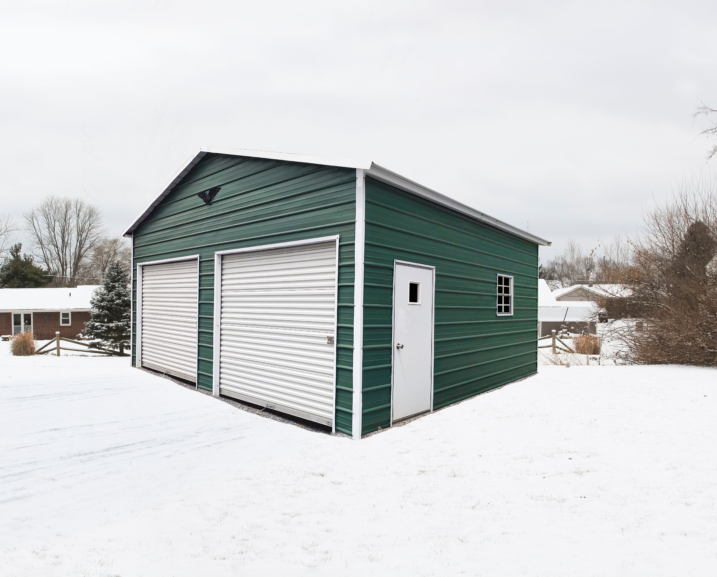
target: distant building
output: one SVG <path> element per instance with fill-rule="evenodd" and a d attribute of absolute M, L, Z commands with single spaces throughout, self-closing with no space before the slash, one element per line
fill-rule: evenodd
<path fill-rule="evenodd" d="M 556 301 L 562 302 L 567 301 L 596 302 L 605 298 L 625 296 L 626 289 L 621 285 L 615 284 L 597 284 L 593 285 L 585 284 L 579 284 L 555 290 L 552 294 Z"/>
<path fill-rule="evenodd" d="M 37 340 L 53 339 L 58 330 L 63 337 L 72 338 L 83 332 L 85 324 L 90 318 L 92 309 L 90 302 L 93 292 L 99 286 L 86 285 L 73 288 L 10 288 L 0 289 L 0 336 L 13 335 L 23 332 L 32 331 Z"/>
<path fill-rule="evenodd" d="M 574 297 L 583 296 L 591 296 L 596 299 L 600 296 L 588 289 L 587 285 L 577 285 L 573 287 L 551 291 L 545 280 L 539 279 L 538 315 L 539 325 L 539 336 L 549 336 L 554 329 L 558 332 L 564 329 L 572 333 L 580 334 L 586 332 L 592 334 L 596 333 L 597 318 L 599 310 L 598 305 L 592 300 L 579 300 Z M 567 297 L 559 300 L 563 296 Z"/>

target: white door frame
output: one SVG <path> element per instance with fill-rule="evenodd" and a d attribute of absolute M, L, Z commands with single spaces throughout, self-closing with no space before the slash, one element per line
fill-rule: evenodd
<path fill-rule="evenodd" d="M 394 260 L 392 292 L 392 300 L 396 289 L 396 269 L 398 265 L 407 266 L 431 270 L 432 274 L 432 288 L 433 294 L 431 314 L 431 347 L 430 370 L 430 412 L 433 412 L 434 394 L 434 348 L 435 314 L 436 267 L 407 261 L 398 260 Z M 391 349 L 392 353 L 391 372 L 391 397 L 390 420 L 390 426 L 393 426 L 394 392 L 394 378 L 395 356 L 396 352 L 395 345 L 395 332 L 396 328 L 395 315 L 396 309 L 394 301 L 392 304 L 392 334 Z"/>
<path fill-rule="evenodd" d="M 323 237 L 248 247 L 215 252 L 214 281 L 214 318 L 213 341 L 213 381 L 212 394 L 216 397 L 220 397 L 220 384 L 219 380 L 220 372 L 221 306 L 221 292 L 222 260 L 223 256 L 249 252 L 254 252 L 299 246 L 304 245 L 332 242 L 336 243 L 335 269 L 336 273 L 335 279 L 334 328 L 334 355 L 333 378 L 333 399 L 332 432 L 335 432 L 336 422 L 336 376 L 338 334 L 337 333 L 338 311 L 339 248 L 339 242 L 340 234 Z"/>
<path fill-rule="evenodd" d="M 14 326 L 15 328 L 14 319 L 14 314 L 20 314 L 22 315 L 27 314 L 31 314 L 31 331 L 34 336 L 34 314 L 32 310 L 14 310 L 10 312 L 11 316 L 11 333 L 14 337 Z M 59 323 L 61 320 L 61 316 L 60 318 Z"/>
<path fill-rule="evenodd" d="M 141 345 L 142 333 L 142 293 L 143 267 L 147 266 L 177 262 L 192 260 L 196 259 L 197 263 L 197 310 L 196 327 L 197 333 L 196 338 L 197 346 L 195 352 L 197 370 L 195 386 L 198 389 L 198 378 L 199 360 L 198 356 L 199 338 L 199 263 L 200 258 L 198 254 L 188 256 L 137 263 L 137 285 L 136 308 L 136 368 L 142 368 L 142 349 Z"/>

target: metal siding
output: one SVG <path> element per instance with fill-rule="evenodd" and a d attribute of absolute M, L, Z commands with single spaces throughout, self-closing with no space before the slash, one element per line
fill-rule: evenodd
<path fill-rule="evenodd" d="M 538 247 L 530 242 L 477 222 L 439 205 L 416 197 L 374 179 L 366 178 L 366 242 L 364 296 L 363 431 L 367 433 L 390 425 L 393 259 L 410 261 L 436 267 L 434 374 L 434 410 L 537 372 L 537 283 Z M 498 317 L 496 313 L 496 272 L 513 275 L 515 291 L 514 316 Z"/>
<path fill-rule="evenodd" d="M 197 302 L 198 280 L 196 259 L 178 262 L 142 266 L 141 341 L 141 360 L 142 366 L 167 373 L 196 383 L 197 355 Z"/>
<path fill-rule="evenodd" d="M 292 247 L 222 256 L 221 293 L 220 393 L 254 399 L 267 406 L 272 406 L 329 426 L 333 425 L 336 301 L 336 241 Z"/>
<path fill-rule="evenodd" d="M 199 253 L 199 298 L 198 388 L 212 391 L 214 302 L 214 252 L 224 250 L 335 235 L 339 235 L 338 307 L 336 376 L 336 429 L 351 435 L 352 409 L 353 290 L 356 170 L 271 160 L 208 154 L 182 180 L 152 212 L 133 234 L 134 264 Z M 205 205 L 195 194 L 213 186 L 223 187 L 211 205 Z M 136 300 L 136 281 L 133 295 Z"/>

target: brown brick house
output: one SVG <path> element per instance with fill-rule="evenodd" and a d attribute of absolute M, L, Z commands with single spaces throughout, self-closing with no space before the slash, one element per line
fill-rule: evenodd
<path fill-rule="evenodd" d="M 85 285 L 72 288 L 42 288 L 0 289 L 0 335 L 11 335 L 31 330 L 37 340 L 53 339 L 58 330 L 64 338 L 73 338 L 84 332 L 85 323 L 89 320 L 92 309 L 90 303 L 92 295 L 97 286 Z"/>

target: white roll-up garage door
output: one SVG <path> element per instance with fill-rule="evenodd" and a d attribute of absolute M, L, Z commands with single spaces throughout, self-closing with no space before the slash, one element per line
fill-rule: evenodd
<path fill-rule="evenodd" d="M 337 248 L 335 240 L 329 242 L 224 255 L 221 264 L 221 302 L 219 379 L 220 393 L 332 426 L 334 418 L 334 385 L 336 310 Z"/>
<path fill-rule="evenodd" d="M 141 366 L 160 371 L 196 383 L 197 353 L 198 263 L 196 259 L 182 261 L 142 266 L 141 319 Z"/>

